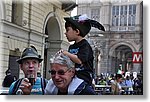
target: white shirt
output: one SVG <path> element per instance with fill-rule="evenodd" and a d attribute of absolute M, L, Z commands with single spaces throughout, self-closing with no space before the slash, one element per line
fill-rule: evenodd
<path fill-rule="evenodd" d="M 69 95 L 73 95 L 78 86 L 83 82 L 83 80 L 76 77 L 74 77 L 70 84 L 68 88 L 68 93 Z M 48 95 L 57 95 L 58 91 L 58 89 L 54 84 L 52 80 L 53 79 L 50 79 L 45 89 L 45 94 Z"/>

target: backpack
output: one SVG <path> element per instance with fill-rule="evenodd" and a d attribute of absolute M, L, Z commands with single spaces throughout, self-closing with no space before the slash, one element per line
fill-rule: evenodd
<path fill-rule="evenodd" d="M 92 86 L 89 86 L 88 83 L 84 82 L 82 82 L 75 91 L 74 94 L 75 95 L 96 95 L 96 94 Z"/>
<path fill-rule="evenodd" d="M 16 95 L 16 93 L 20 85 L 23 78 L 19 79 L 15 82 L 12 92 L 12 95 Z M 44 90 L 46 86 L 47 82 L 47 80 L 43 78 L 41 78 L 41 83 L 42 93 L 44 96 Z"/>

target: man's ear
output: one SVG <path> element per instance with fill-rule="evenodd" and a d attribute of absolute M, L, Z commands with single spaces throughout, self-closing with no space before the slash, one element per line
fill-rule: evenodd
<path fill-rule="evenodd" d="M 75 73 L 75 70 L 73 68 L 72 73 L 76 74 Z"/>
<path fill-rule="evenodd" d="M 38 70 L 40 70 L 41 64 L 39 62 L 38 66 Z"/>
<path fill-rule="evenodd" d="M 22 68 L 23 64 L 19 64 L 20 69 L 22 70 Z"/>
<path fill-rule="evenodd" d="M 75 75 L 75 69 L 71 69 L 72 74 L 73 76 L 72 77 L 76 76 Z"/>

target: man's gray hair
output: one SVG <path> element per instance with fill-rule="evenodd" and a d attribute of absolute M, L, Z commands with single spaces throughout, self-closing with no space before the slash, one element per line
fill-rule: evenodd
<path fill-rule="evenodd" d="M 50 64 L 54 64 L 53 63 L 65 65 L 69 68 L 74 68 L 75 67 L 75 63 L 72 62 L 70 58 L 66 55 L 65 56 L 62 52 L 58 52 L 60 53 L 56 53 L 51 59 L 50 57 Z"/>

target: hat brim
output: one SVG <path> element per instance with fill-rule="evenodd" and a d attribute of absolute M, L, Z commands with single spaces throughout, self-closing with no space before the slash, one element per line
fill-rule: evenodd
<path fill-rule="evenodd" d="M 40 63 L 44 60 L 40 58 L 39 58 L 32 56 L 34 57 L 27 56 L 26 57 L 18 59 L 19 60 L 15 60 L 20 64 L 22 64 L 22 62 L 23 60 L 32 58 L 33 59 L 37 59 L 39 62 Z"/>

